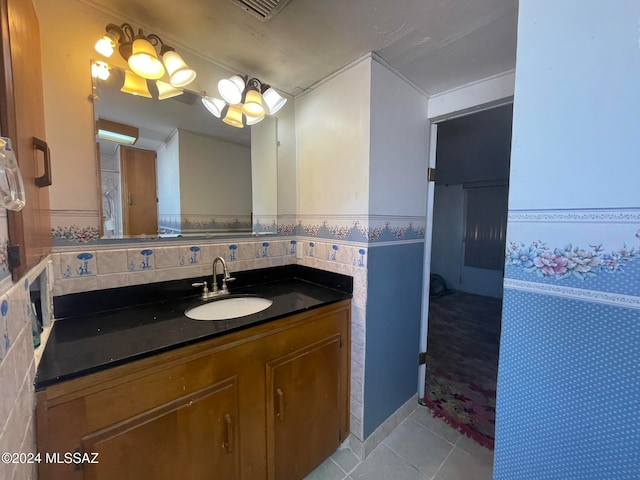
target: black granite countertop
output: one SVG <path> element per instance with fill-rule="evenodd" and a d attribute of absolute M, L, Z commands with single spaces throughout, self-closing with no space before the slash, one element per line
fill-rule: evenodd
<path fill-rule="evenodd" d="M 238 318 L 216 321 L 201 321 L 190 319 L 183 314 L 186 309 L 203 303 L 196 290 L 190 285 L 193 280 L 202 282 L 202 278 L 165 282 L 61 296 L 54 299 L 54 309 L 57 319 L 52 329 L 36 374 L 35 387 L 40 389 L 50 385 L 139 359 L 301 312 L 351 298 L 353 285 L 352 277 L 293 265 L 234 273 L 238 281 L 229 284 L 232 295 L 256 295 L 271 299 L 274 303 L 262 312 Z"/>

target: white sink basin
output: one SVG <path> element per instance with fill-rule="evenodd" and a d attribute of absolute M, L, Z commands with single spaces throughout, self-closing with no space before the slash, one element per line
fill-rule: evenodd
<path fill-rule="evenodd" d="M 191 308 L 185 311 L 185 315 L 191 319 L 200 320 L 223 320 L 245 316 L 260 312 L 272 305 L 272 300 L 259 297 L 233 297 L 217 300 Z"/>

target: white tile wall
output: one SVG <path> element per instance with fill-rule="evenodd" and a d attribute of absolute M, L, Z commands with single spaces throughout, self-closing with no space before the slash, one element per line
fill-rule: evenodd
<path fill-rule="evenodd" d="M 6 287 L 0 297 L 0 385 L 2 389 L 0 405 L 0 452 L 19 453 L 36 453 L 35 434 L 35 396 L 34 392 L 35 362 L 31 321 L 27 314 L 30 301 L 28 290 L 30 282 L 45 268 L 48 262 L 44 261 L 28 273 L 27 277 Z M 10 464 L 0 463 L 0 478 L 5 479 L 24 480 L 36 478 L 35 468 L 28 464 Z"/>
<path fill-rule="evenodd" d="M 354 294 L 352 305 L 351 388 L 351 433 L 360 443 L 364 441 L 362 429 L 366 326 L 367 275 L 366 260 L 367 246 L 356 243 L 298 237 L 263 238 L 230 242 L 213 241 L 171 246 L 142 243 L 115 250 L 112 246 L 94 247 L 89 250 L 66 251 L 51 254 L 55 274 L 54 293 L 58 295 L 108 288 L 211 275 L 211 261 L 218 256 L 224 257 L 231 272 L 298 263 L 302 265 L 352 276 L 354 280 Z M 68 271 L 76 272 L 79 264 L 78 254 L 93 253 L 89 266 L 89 273 L 84 275 L 64 275 Z M 152 250 L 150 255 L 142 255 L 144 250 Z M 148 268 L 141 268 L 144 263 Z"/>

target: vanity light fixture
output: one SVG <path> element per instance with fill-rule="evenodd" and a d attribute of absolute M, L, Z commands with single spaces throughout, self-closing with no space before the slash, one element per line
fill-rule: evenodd
<path fill-rule="evenodd" d="M 106 80 L 110 77 L 110 73 L 109 66 L 106 62 L 101 61 L 92 62 L 91 68 L 92 70 L 92 76 L 101 80 Z"/>
<path fill-rule="evenodd" d="M 128 70 L 125 70 L 125 79 L 123 87 L 121 89 L 122 92 L 144 97 L 149 98 L 153 98 L 149 91 L 146 79 L 143 78 Z"/>
<path fill-rule="evenodd" d="M 204 105 L 210 113 L 218 118 L 222 118 L 223 122 L 241 129 L 244 125 L 252 125 L 261 121 L 267 113 L 274 114 L 282 108 L 287 100 L 269 85 L 264 84 L 257 79 L 239 75 L 235 75 L 231 77 L 223 79 L 218 82 L 218 92 L 224 100 L 204 95 L 202 99 Z"/>
<path fill-rule="evenodd" d="M 174 97 L 182 94 L 183 90 L 179 88 L 176 88 L 169 84 L 160 80 L 156 80 L 156 86 L 158 90 L 158 100 L 162 100 Z"/>
<path fill-rule="evenodd" d="M 142 78 L 156 80 L 162 78 L 167 72 L 169 79 L 169 85 L 178 88 L 186 86 L 196 78 L 196 72 L 188 66 L 174 48 L 164 43 L 159 36 L 152 34 L 144 34 L 141 28 L 136 35 L 132 26 L 126 22 L 119 26 L 110 23 L 105 28 L 106 32 L 95 44 L 96 51 L 106 57 L 111 57 L 117 45 L 120 56 L 126 61 L 133 72 Z M 159 46 L 160 52 L 156 52 Z"/>
<path fill-rule="evenodd" d="M 139 129 L 135 127 L 117 122 L 103 119 L 97 119 L 96 126 L 99 138 L 127 145 L 133 145 L 137 141 L 139 134 Z"/>

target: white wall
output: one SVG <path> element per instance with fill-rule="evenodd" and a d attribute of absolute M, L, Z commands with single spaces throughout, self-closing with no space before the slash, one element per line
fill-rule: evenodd
<path fill-rule="evenodd" d="M 295 99 L 295 122 L 296 126 L 298 209 L 298 214 L 362 214 L 368 212 L 369 178 L 370 98 L 371 58 L 366 58 L 353 66 L 322 83 L 310 92 Z"/>
<path fill-rule="evenodd" d="M 514 94 L 515 72 L 509 71 L 484 79 L 468 84 L 434 95 L 429 98 L 429 118 L 434 119 L 448 116 L 456 112 L 471 111 L 479 109 L 484 106 L 503 103 L 504 99 L 510 99 Z"/>
<path fill-rule="evenodd" d="M 180 138 L 177 129 L 167 141 L 156 153 L 157 190 L 158 200 L 158 213 L 161 218 L 164 215 L 179 215 L 181 210 L 179 181 L 180 182 L 179 150 Z"/>
<path fill-rule="evenodd" d="M 566 208 L 590 207 L 609 208 L 638 204 L 638 180 L 640 173 L 636 140 L 630 150 L 629 139 L 640 139 L 640 84 L 639 19 L 637 15 L 613 30 L 610 26 L 617 23 L 618 8 L 605 3 L 591 1 L 588 8 L 573 8 L 572 26 L 587 28 L 565 28 L 563 34 L 554 36 L 562 46 L 549 45 L 557 54 L 549 55 L 533 36 L 518 37 L 518 57 L 527 60 L 518 64 L 514 116 L 520 119 L 513 132 L 510 209 L 551 208 L 560 205 Z M 527 26 L 543 21 L 556 32 L 560 30 L 561 15 L 551 22 L 544 8 L 528 9 Z M 616 189 L 609 195 L 600 195 L 596 187 L 608 177 Z M 561 74 L 539 74 L 559 70 L 558 59 L 560 50 L 564 56 Z M 630 14 L 636 2 L 621 1 Z M 625 168 L 612 170 L 612 162 Z M 527 95 L 519 95 L 518 89 L 526 89 Z M 567 119 L 560 124 L 559 118 Z"/>
<path fill-rule="evenodd" d="M 267 117 L 256 125 L 251 126 L 251 175 L 253 212 L 254 216 L 263 217 L 271 217 L 275 222 L 278 212 L 278 198 L 277 194 L 278 174 L 277 120 L 275 117 Z"/>
<path fill-rule="evenodd" d="M 277 131 L 278 187 L 278 215 L 295 215 L 297 211 L 297 189 L 291 186 L 296 185 L 297 173 L 296 141 L 295 118 L 295 102 L 291 98 L 277 114 Z"/>
<path fill-rule="evenodd" d="M 370 144 L 369 213 L 373 215 L 423 216 L 426 211 L 426 179 L 428 148 L 428 102 L 427 98 L 393 72 L 373 59 L 371 66 L 371 119 Z"/>
<path fill-rule="evenodd" d="M 179 130 L 180 185 L 181 209 L 182 215 L 222 215 L 249 215 L 252 207 L 251 196 L 251 153 L 249 147 L 222 141 L 209 137 L 182 130 Z"/>

